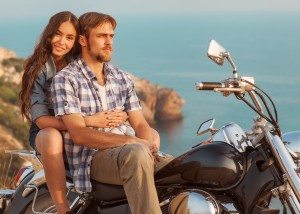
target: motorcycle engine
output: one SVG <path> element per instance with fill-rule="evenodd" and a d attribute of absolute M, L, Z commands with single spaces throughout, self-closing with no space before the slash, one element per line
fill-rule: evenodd
<path fill-rule="evenodd" d="M 219 213 L 220 208 L 219 205 L 212 195 L 206 192 L 201 190 L 184 190 L 186 191 L 182 192 L 172 199 L 168 207 L 168 212 L 162 212 L 165 214 L 165 213 L 174 214 L 195 214 L 193 213 L 202 214 L 215 214 Z"/>

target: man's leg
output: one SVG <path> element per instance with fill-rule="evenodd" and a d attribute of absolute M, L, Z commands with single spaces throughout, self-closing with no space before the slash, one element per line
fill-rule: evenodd
<path fill-rule="evenodd" d="M 127 197 L 132 214 L 157 214 L 161 212 L 154 182 L 154 160 L 147 146 L 140 144 L 128 144 L 120 147 L 98 151 L 94 156 L 91 169 L 91 177 L 96 180 L 104 183 L 124 185 L 125 192 Z"/>

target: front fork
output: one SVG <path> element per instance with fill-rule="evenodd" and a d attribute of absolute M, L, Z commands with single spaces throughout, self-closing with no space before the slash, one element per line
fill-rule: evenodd
<path fill-rule="evenodd" d="M 277 161 L 278 166 L 283 175 L 284 185 L 272 190 L 273 195 L 277 193 L 287 203 L 294 213 L 300 213 L 300 179 L 298 173 L 299 170 L 292 157 L 282 141 L 278 136 L 274 135 L 267 131 L 265 135 L 274 157 Z"/>

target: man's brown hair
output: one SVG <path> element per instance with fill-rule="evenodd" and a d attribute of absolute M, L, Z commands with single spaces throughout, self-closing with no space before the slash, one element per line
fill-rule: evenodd
<path fill-rule="evenodd" d="M 87 37 L 88 39 L 91 29 L 92 29 L 96 27 L 105 23 L 109 23 L 112 25 L 113 29 L 115 29 L 117 24 L 115 19 L 109 15 L 101 13 L 95 12 L 89 12 L 82 14 L 79 18 L 79 27 L 80 35 L 83 35 Z"/>

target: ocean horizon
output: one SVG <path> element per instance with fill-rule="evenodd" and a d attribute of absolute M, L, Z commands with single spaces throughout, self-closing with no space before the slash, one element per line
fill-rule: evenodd
<path fill-rule="evenodd" d="M 300 14 L 292 13 L 254 13 L 250 14 L 230 13 L 203 13 L 185 15 L 181 14 L 171 15 L 152 14 L 154 16 L 146 15 L 117 16 L 118 25 L 116 30 L 113 63 L 122 69 L 149 80 L 153 83 L 175 89 L 186 101 L 183 111 L 184 118 L 180 121 L 167 122 L 155 126 L 161 136 L 161 150 L 176 156 L 187 150 L 201 140 L 195 133 L 199 125 L 204 121 L 211 118 L 216 118 L 216 129 L 230 122 L 236 122 L 245 130 L 250 130 L 255 113 L 244 104 L 233 96 L 223 97 L 220 93 L 195 91 L 195 83 L 199 81 L 220 81 L 232 76 L 232 69 L 227 61 L 221 68 L 206 57 L 209 40 L 214 39 L 224 46 L 231 54 L 241 76 L 253 76 L 256 84 L 271 96 L 277 108 L 280 124 L 283 132 L 300 130 L 299 120 L 300 110 L 300 91 L 299 87 L 300 79 L 299 60 L 300 40 Z M 0 46 L 15 51 L 19 57 L 26 57 L 31 54 L 42 30 L 48 20 L 47 16 L 40 19 L 6 20 L 0 20 Z"/>

